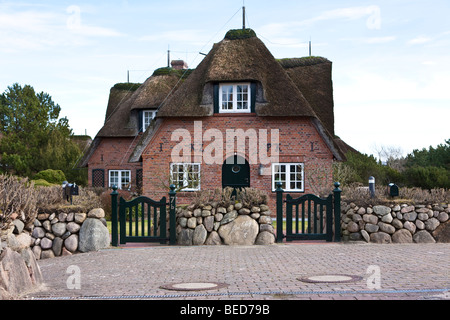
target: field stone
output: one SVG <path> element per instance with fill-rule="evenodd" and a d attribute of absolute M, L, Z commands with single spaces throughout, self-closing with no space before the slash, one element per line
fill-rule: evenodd
<path fill-rule="evenodd" d="M 361 230 L 360 233 L 361 231 L 361 235 L 366 242 L 369 243 L 370 241 L 370 236 L 366 230 Z"/>
<path fill-rule="evenodd" d="M 97 219 L 93 218 L 87 218 L 84 222 L 79 232 L 79 250 L 84 253 L 86 252 L 95 251 L 108 248 L 110 243 L 110 237 L 108 229 L 104 226 L 102 222 Z"/>
<path fill-rule="evenodd" d="M 383 244 L 387 244 L 392 242 L 391 236 L 388 234 L 384 232 L 375 232 L 377 233 L 372 233 L 370 236 L 370 240 L 372 243 Z"/>
<path fill-rule="evenodd" d="M 225 225 L 233 221 L 237 218 L 238 214 L 239 213 L 235 210 L 232 210 L 232 211 L 226 214 L 223 218 L 221 222 L 221 225 Z"/>
<path fill-rule="evenodd" d="M 74 220 L 77 223 L 81 224 L 85 221 L 87 217 L 86 213 L 75 213 Z"/>
<path fill-rule="evenodd" d="M 40 243 L 40 248 L 41 246 L 42 250 L 47 250 L 52 248 L 53 242 L 53 241 L 49 239 L 46 237 L 42 239 Z"/>
<path fill-rule="evenodd" d="M 408 230 L 404 229 L 403 229 L 396 231 L 392 236 L 392 242 L 395 243 L 413 243 L 413 239 L 411 234 Z"/>
<path fill-rule="evenodd" d="M 72 212 L 70 213 L 68 213 L 66 218 L 66 222 L 73 222 L 74 220 L 74 215 L 76 215 Z"/>
<path fill-rule="evenodd" d="M 192 240 L 194 232 L 194 230 L 192 229 L 182 229 L 182 230 L 179 235 L 177 241 L 178 245 L 185 246 L 192 246 Z"/>
<path fill-rule="evenodd" d="M 416 232 L 417 226 L 413 223 L 409 221 L 408 221 L 403 224 L 403 227 L 409 231 L 413 234 Z"/>
<path fill-rule="evenodd" d="M 61 255 L 64 241 L 62 238 L 58 237 L 56 237 L 53 241 L 52 249 L 56 257 Z"/>
<path fill-rule="evenodd" d="M 42 226 L 46 231 L 51 232 L 52 226 L 49 220 L 47 220 L 43 222 L 42 225 Z"/>
<path fill-rule="evenodd" d="M 204 219 L 203 223 L 205 227 L 208 232 L 212 232 L 213 231 L 215 218 L 214 216 L 209 216 Z"/>
<path fill-rule="evenodd" d="M 42 260 L 47 259 L 55 258 L 55 256 L 53 250 L 43 250 L 41 253 L 41 258 Z"/>
<path fill-rule="evenodd" d="M 73 234 L 73 233 L 77 233 L 80 229 L 82 227 L 78 224 L 74 222 L 70 222 L 66 225 L 67 231 L 68 231 Z"/>
<path fill-rule="evenodd" d="M 222 241 L 219 235 L 216 231 L 212 231 L 208 237 L 205 242 L 205 245 L 211 246 L 216 245 L 221 245 L 222 243 Z"/>
<path fill-rule="evenodd" d="M 425 229 L 429 231 L 434 231 L 440 224 L 439 220 L 435 218 L 428 219 L 430 220 L 425 221 Z"/>
<path fill-rule="evenodd" d="M 374 206 L 373 209 L 374 213 L 379 216 L 384 216 L 390 213 L 391 212 L 391 208 L 384 206 Z"/>
<path fill-rule="evenodd" d="M 40 239 L 44 237 L 45 236 L 45 232 L 44 228 L 40 227 L 36 227 L 36 229 L 35 227 L 32 233 L 32 237 L 36 238 L 37 239 L 39 238 Z"/>
<path fill-rule="evenodd" d="M 415 211 L 411 211 L 403 214 L 403 219 L 408 221 L 412 222 L 416 221 L 417 217 L 417 213 Z"/>
<path fill-rule="evenodd" d="M 383 221 L 381 222 L 387 223 L 391 223 L 393 221 L 393 217 L 392 214 L 387 214 L 383 216 L 381 220 Z"/>
<path fill-rule="evenodd" d="M 248 216 L 244 215 L 240 215 L 234 220 L 226 225 L 222 225 L 219 230 L 219 234 L 222 239 L 226 245 L 238 245 L 242 246 L 247 245 L 254 245 L 257 236 L 259 232 L 259 225 L 255 220 Z"/>
<path fill-rule="evenodd" d="M 363 215 L 363 221 L 367 223 L 369 223 L 375 225 L 378 223 L 378 217 L 374 215 L 370 214 L 367 214 Z"/>
<path fill-rule="evenodd" d="M 20 220 L 17 219 L 13 221 L 14 229 L 14 234 L 21 234 L 25 226 L 25 224 Z"/>
<path fill-rule="evenodd" d="M 90 211 L 87 216 L 89 218 L 96 218 L 98 219 L 103 218 L 105 217 L 105 213 L 103 209 L 101 208 L 95 208 Z"/>
<path fill-rule="evenodd" d="M 436 242 L 432 236 L 429 232 L 425 230 L 422 230 L 413 235 L 413 239 L 415 243 L 434 243 Z"/>
<path fill-rule="evenodd" d="M 395 229 L 392 225 L 382 222 L 379 222 L 378 225 L 379 226 L 381 231 L 391 235 L 395 233 L 396 230 Z"/>
<path fill-rule="evenodd" d="M 425 229 L 425 225 L 423 221 L 419 220 L 416 220 L 415 224 L 418 229 L 423 230 Z"/>
<path fill-rule="evenodd" d="M 187 222 L 187 227 L 191 229 L 195 229 L 197 225 L 197 218 L 195 217 L 191 217 L 193 218 L 189 218 Z"/>
<path fill-rule="evenodd" d="M 395 220 L 394 218 L 391 224 L 397 229 L 403 229 L 403 224 L 399 219 L 395 218 Z"/>
<path fill-rule="evenodd" d="M 74 253 L 77 251 L 78 247 L 78 235 L 74 234 L 72 235 L 71 235 L 66 239 L 64 241 L 64 246 L 69 252 Z"/>
<path fill-rule="evenodd" d="M 66 223 L 60 222 L 58 222 L 52 226 L 52 232 L 53 232 L 55 236 L 60 237 L 66 232 L 67 228 L 67 227 Z"/>
<path fill-rule="evenodd" d="M 67 213 L 59 213 L 58 216 L 58 220 L 61 222 L 66 222 L 67 217 Z"/>
<path fill-rule="evenodd" d="M 273 245 L 275 242 L 275 237 L 273 233 L 266 231 L 262 231 L 264 232 L 260 232 L 257 237 L 255 243 L 257 245 Z"/>
<path fill-rule="evenodd" d="M 201 224 L 196 227 L 194 231 L 193 236 L 192 242 L 194 246 L 199 246 L 204 244 L 207 238 L 208 233 L 204 225 Z"/>
<path fill-rule="evenodd" d="M 439 222 L 443 223 L 449 220 L 449 216 L 448 213 L 444 212 L 440 212 L 438 215 L 437 220 L 438 218 Z"/>
<path fill-rule="evenodd" d="M 347 229 L 350 233 L 354 233 L 359 232 L 360 228 L 359 230 L 359 225 L 353 221 L 352 221 L 348 224 Z"/>

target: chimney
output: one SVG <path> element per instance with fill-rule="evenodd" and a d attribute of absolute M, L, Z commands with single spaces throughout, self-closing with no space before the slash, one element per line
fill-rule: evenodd
<path fill-rule="evenodd" d="M 188 66 L 186 62 L 182 60 L 172 60 L 171 64 L 173 69 L 178 70 L 184 70 L 188 69 Z"/>

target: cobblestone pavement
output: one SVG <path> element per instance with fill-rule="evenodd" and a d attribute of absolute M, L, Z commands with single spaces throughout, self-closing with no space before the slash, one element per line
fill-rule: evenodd
<path fill-rule="evenodd" d="M 267 246 L 237 247 L 220 246 L 184 247 L 155 246 L 132 248 L 117 248 L 38 261 L 44 277 L 45 289 L 21 298 L 26 299 L 62 300 L 67 299 L 90 300 L 275 300 L 393 300 L 435 300 L 450 299 L 450 244 L 415 244 L 393 245 L 301 243 Z M 200 283 L 226 283 L 226 287 L 214 290 L 194 291 L 168 291 L 160 286 L 179 283 Z M 298 280 L 317 275 L 344 275 L 359 276 L 359 280 L 347 283 L 312 283 Z M 74 282 L 79 271 L 79 288 L 72 289 Z"/>

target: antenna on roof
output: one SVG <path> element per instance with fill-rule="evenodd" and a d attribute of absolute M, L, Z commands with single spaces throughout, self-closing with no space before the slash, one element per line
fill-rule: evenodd
<path fill-rule="evenodd" d="M 168 45 L 168 49 L 167 53 L 168 51 L 167 64 L 168 69 L 170 66 L 170 45 Z"/>
<path fill-rule="evenodd" d="M 312 42 L 310 37 L 309 46 L 309 55 L 311 58 L 312 54 Z"/>
<path fill-rule="evenodd" d="M 243 30 L 247 29 L 246 28 L 246 23 L 245 14 L 246 10 L 245 5 L 245 0 L 243 2 Z"/>

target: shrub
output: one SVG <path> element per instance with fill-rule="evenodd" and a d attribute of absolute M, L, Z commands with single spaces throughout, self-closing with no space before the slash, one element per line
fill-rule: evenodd
<path fill-rule="evenodd" d="M 192 207 L 196 208 L 200 207 L 206 204 L 216 203 L 220 206 L 227 207 L 238 202 L 242 203 L 244 207 L 251 208 L 251 207 L 263 204 L 267 204 L 268 197 L 266 193 L 258 189 L 252 188 L 248 188 L 236 189 L 229 187 L 223 189 L 207 190 L 196 192 L 194 198 L 192 202 Z"/>
<path fill-rule="evenodd" d="M 105 216 L 106 220 L 111 220 L 112 206 L 111 196 L 112 190 L 108 189 L 102 192 L 98 198 L 99 200 L 99 207 L 103 208 L 105 212 Z M 132 200 L 132 195 L 129 191 L 121 190 L 117 190 L 119 194 L 118 199 L 122 198 L 123 196 L 124 200 L 128 201 Z"/>
<path fill-rule="evenodd" d="M 0 175 L 0 229 L 7 229 L 10 225 L 13 219 L 17 218 L 21 220 L 25 223 L 26 228 L 29 228 L 34 221 L 37 215 L 36 200 L 37 198 L 36 191 L 33 184 L 26 178 L 19 178 L 14 176 L 4 175 Z M 15 218 L 14 215 L 18 215 Z"/>
<path fill-rule="evenodd" d="M 43 179 L 38 179 L 36 180 L 32 180 L 32 183 L 33 181 L 35 187 L 50 187 L 54 185 L 52 184 L 47 181 Z"/>
<path fill-rule="evenodd" d="M 34 178 L 34 180 L 44 180 L 52 184 L 57 184 L 61 185 L 66 179 L 65 175 L 61 170 L 57 170 L 49 169 L 47 170 L 41 171 L 36 174 Z"/>

